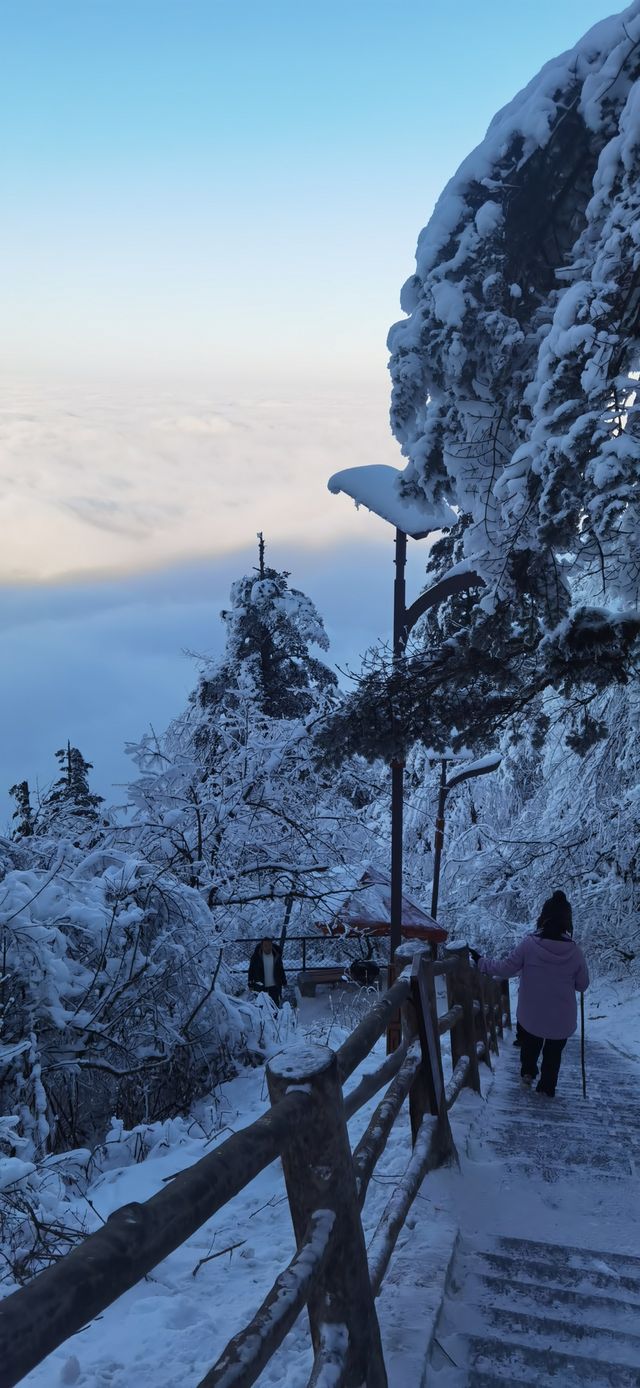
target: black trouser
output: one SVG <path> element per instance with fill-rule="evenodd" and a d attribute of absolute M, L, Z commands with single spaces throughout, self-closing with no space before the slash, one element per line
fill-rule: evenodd
<path fill-rule="evenodd" d="M 539 1086 L 538 1090 L 552 1097 L 555 1093 L 563 1050 L 566 1045 L 566 1039 L 547 1039 L 531 1034 L 520 1023 L 521 1049 L 521 1075 L 535 1078 L 538 1072 L 538 1060 L 542 1049 L 542 1060 Z"/>
<path fill-rule="evenodd" d="M 266 989 L 269 995 L 276 1004 L 279 1009 L 281 1005 L 282 986 L 276 985 Z"/>

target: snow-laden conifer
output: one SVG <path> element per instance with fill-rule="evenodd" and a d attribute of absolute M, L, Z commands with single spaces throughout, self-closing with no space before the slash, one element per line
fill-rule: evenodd
<path fill-rule="evenodd" d="M 408 316 L 391 329 L 392 426 L 407 458 L 405 488 L 430 502 L 444 498 L 472 518 L 464 536 L 464 555 L 486 584 L 475 620 L 483 622 L 505 602 L 529 600 L 540 641 L 548 631 L 589 630 L 594 620 L 581 610 L 574 579 L 597 574 L 601 601 L 621 608 L 637 606 L 640 580 L 638 477 L 640 449 L 636 380 L 638 367 L 640 206 L 638 152 L 640 145 L 640 5 L 636 0 L 622 14 L 598 24 L 573 49 L 550 62 L 492 122 L 486 136 L 446 187 L 418 244 L 415 273 L 403 288 L 401 303 Z"/>
<path fill-rule="evenodd" d="M 314 925 L 314 904 L 330 890 L 329 876 L 337 864 L 359 864 L 371 855 L 370 837 L 362 819 L 363 788 L 354 767 L 340 773 L 315 765 L 312 733 L 316 724 L 337 702 L 335 673 L 314 654 L 313 646 L 325 651 L 328 643 L 322 620 L 310 598 L 289 585 L 287 573 L 265 566 L 262 547 L 259 568 L 232 584 L 229 607 L 222 613 L 226 639 L 221 659 L 206 662 L 186 708 L 161 735 L 150 733 L 128 747 L 140 773 L 129 789 L 135 820 L 127 835 L 151 860 L 199 889 L 213 913 L 216 930 L 226 936 L 259 937 L 263 933 L 279 934 L 285 921 L 292 918 L 296 934 Z"/>

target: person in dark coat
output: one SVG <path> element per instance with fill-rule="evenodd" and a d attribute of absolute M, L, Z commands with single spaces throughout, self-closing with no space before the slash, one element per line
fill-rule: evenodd
<path fill-rule="evenodd" d="M 583 952 L 573 940 L 572 914 L 570 905 L 563 891 L 556 891 L 544 904 L 534 933 L 525 937 L 509 956 L 500 959 L 481 957 L 477 965 L 481 972 L 502 978 L 521 976 L 517 1015 L 521 1052 L 521 1074 L 524 1085 L 531 1085 L 538 1074 L 538 1062 L 542 1051 L 542 1062 L 537 1091 L 550 1097 L 555 1095 L 562 1054 L 568 1038 L 575 1032 L 577 1024 L 576 992 L 584 993 L 589 986 L 589 973 Z"/>
<path fill-rule="evenodd" d="M 283 988 L 287 982 L 282 960 L 281 952 L 270 937 L 264 937 L 262 941 L 257 945 L 251 957 L 249 966 L 248 981 L 250 989 L 255 992 L 267 992 L 277 1006 L 281 1006 Z"/>

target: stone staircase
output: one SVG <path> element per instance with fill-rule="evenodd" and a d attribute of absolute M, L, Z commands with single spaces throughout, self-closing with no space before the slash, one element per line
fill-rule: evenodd
<path fill-rule="evenodd" d="M 557 1098 L 551 1101 L 521 1088 L 517 1052 L 504 1047 L 486 1104 L 468 1134 L 462 1160 L 462 1191 L 466 1178 L 474 1182 L 474 1199 L 460 1208 L 459 1237 L 421 1388 L 498 1388 L 536 1383 L 537 1388 L 640 1388 L 640 1188 L 640 1077 L 637 1067 L 604 1045 L 590 1047 L 588 1099 L 582 1099 L 577 1042 L 567 1047 Z"/>

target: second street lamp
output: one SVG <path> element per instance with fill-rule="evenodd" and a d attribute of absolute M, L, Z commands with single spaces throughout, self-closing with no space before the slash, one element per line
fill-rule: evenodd
<path fill-rule="evenodd" d="M 437 920 L 441 859 L 444 840 L 445 814 L 446 797 L 449 791 L 466 780 L 486 774 L 498 769 L 501 763 L 501 757 L 497 754 L 491 754 L 470 763 L 454 774 L 447 780 L 448 759 L 442 758 L 434 843 L 434 862 L 431 907 L 431 916 Z"/>

